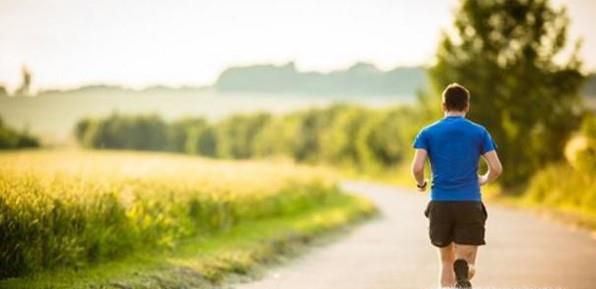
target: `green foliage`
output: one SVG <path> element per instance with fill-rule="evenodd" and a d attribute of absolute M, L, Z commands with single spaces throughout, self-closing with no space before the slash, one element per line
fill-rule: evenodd
<path fill-rule="evenodd" d="M 166 150 L 174 152 L 182 152 L 190 154 L 209 156 L 215 156 L 216 142 L 215 135 L 213 130 L 205 119 L 199 118 L 186 118 L 169 123 L 164 127 L 167 138 L 166 141 Z M 160 150 L 164 148 L 157 148 Z"/>
<path fill-rule="evenodd" d="M 284 256 L 294 256 L 314 239 L 376 213 L 375 209 L 369 201 L 356 195 L 336 194 L 322 204 L 294 215 L 281 216 L 248 222 L 242 222 L 228 230 L 216 233 L 207 237 L 200 236 L 186 240 L 176 249 L 168 252 L 147 254 L 140 252 L 124 259 L 100 264 L 86 270 L 55 270 L 38 274 L 33 277 L 13 278 L 0 281 L 0 288 L 23 289 L 47 289 L 100 288 L 117 286 L 125 288 L 209 288 L 219 285 L 226 277 L 247 274 L 251 276 L 260 265 L 268 264 Z"/>
<path fill-rule="evenodd" d="M 567 144 L 565 151 L 568 163 L 562 162 L 550 165 L 536 173 L 531 179 L 523 199 L 533 204 L 556 209 L 572 215 L 580 222 L 593 227 L 596 223 L 596 116 L 588 112 L 584 117 L 581 128 Z"/>
<path fill-rule="evenodd" d="M 584 146 L 577 151 L 575 156 L 578 164 L 578 168 L 591 175 L 596 178 L 596 116 L 592 114 L 588 114 L 584 119 L 581 127 L 580 136 L 584 142 Z"/>
<path fill-rule="evenodd" d="M 273 118 L 263 126 L 261 130 L 255 135 L 253 146 L 254 157 L 277 156 L 297 156 L 300 154 L 293 150 L 301 150 L 300 146 L 301 146 L 300 142 L 305 140 L 298 139 L 296 136 L 301 135 L 302 118 L 295 116 L 284 116 L 286 117 Z"/>
<path fill-rule="evenodd" d="M 83 119 L 75 126 L 75 136 L 85 147 L 148 150 L 161 150 L 221 158 L 234 159 L 275 156 L 286 156 L 302 162 L 316 163 L 320 162 L 343 166 L 354 166 L 360 169 L 381 168 L 395 166 L 407 156 L 411 141 L 416 132 L 416 126 L 411 124 L 419 123 L 419 117 L 414 109 L 407 107 L 398 107 L 387 109 L 371 109 L 348 105 L 336 105 L 326 108 L 314 108 L 278 116 L 261 113 L 233 115 L 214 123 L 210 123 L 201 118 L 188 118 L 168 123 L 154 116 L 130 116 L 114 114 L 104 119 Z"/>
<path fill-rule="evenodd" d="M 430 71 L 432 94 L 438 96 L 444 87 L 451 82 L 461 83 L 472 92 L 470 118 L 480 122 L 490 130 L 499 147 L 505 170 L 501 182 L 507 186 L 522 183 L 532 174 L 548 163 L 562 159 L 564 146 L 571 133 L 578 125 L 581 113 L 581 100 L 578 94 L 584 79 L 579 70 L 581 64 L 577 57 L 578 44 L 569 60 L 563 61 L 554 61 L 566 47 L 566 34 L 569 21 L 565 9 L 553 9 L 548 0 L 522 1 L 484 1 L 464 0 L 455 16 L 455 35 L 445 35 L 437 51 L 436 64 Z M 438 107 L 439 99 L 435 98 L 434 102 Z"/>
<path fill-rule="evenodd" d="M 411 151 L 410 147 L 414 137 L 417 133 L 418 127 L 414 124 L 421 123 L 421 119 L 418 111 L 410 109 L 406 107 L 402 107 L 384 111 L 371 117 L 367 123 L 366 129 L 363 135 L 365 147 L 370 147 L 370 157 L 385 166 L 392 166 L 404 161 L 410 155 L 405 152 Z"/>
<path fill-rule="evenodd" d="M 345 109 L 337 110 L 332 121 L 329 126 L 322 135 L 321 141 L 321 154 L 322 158 L 332 163 L 343 165 L 355 165 L 359 164 L 361 155 L 366 153 L 363 149 L 357 150 L 357 136 L 362 128 L 367 115 L 364 109 L 357 107 L 346 107 Z"/>
<path fill-rule="evenodd" d="M 576 169 L 566 164 L 551 165 L 537 173 L 530 181 L 529 187 L 524 196 L 527 200 L 533 203 L 537 203 L 543 206 L 559 209 L 590 218 L 596 225 L 596 176 L 594 171 L 586 171 Z"/>
<path fill-rule="evenodd" d="M 165 123 L 156 115 L 150 115 L 128 116 L 114 113 L 104 120 L 82 119 L 75 127 L 75 135 L 84 146 L 98 148 L 133 148 L 139 150 L 163 150 L 167 148 L 166 141 L 168 141 Z"/>
<path fill-rule="evenodd" d="M 265 113 L 259 113 L 251 115 L 244 115 L 242 114 L 234 115 L 216 124 L 214 128 L 216 132 L 217 152 L 217 157 L 228 158 L 234 158 L 239 159 L 248 158 L 255 155 L 253 145 L 257 133 L 261 130 L 270 119 L 270 115 Z"/>
<path fill-rule="evenodd" d="M 1 118 L 0 119 L 0 150 L 5 149 L 33 148 L 40 146 L 38 139 L 30 135 L 26 132 L 18 132 L 10 128 L 5 126 Z"/>

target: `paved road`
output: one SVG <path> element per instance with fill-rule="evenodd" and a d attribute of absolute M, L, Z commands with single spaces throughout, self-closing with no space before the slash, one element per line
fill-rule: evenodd
<path fill-rule="evenodd" d="M 436 252 L 429 244 L 427 237 L 426 220 L 422 213 L 427 198 L 422 194 L 405 191 L 394 187 L 352 182 L 346 182 L 342 186 L 347 190 L 366 196 L 375 202 L 382 212 L 382 217 L 360 226 L 337 242 L 315 249 L 306 255 L 283 266 L 272 269 L 262 280 L 234 286 L 238 289 L 426 289 L 436 288 L 436 278 L 438 273 Z M 487 246 L 480 248 L 477 275 L 472 282 L 476 288 L 545 288 L 596 289 L 596 241 L 585 232 L 571 230 L 561 225 L 550 223 L 528 213 L 489 205 L 489 218 L 487 222 Z"/>

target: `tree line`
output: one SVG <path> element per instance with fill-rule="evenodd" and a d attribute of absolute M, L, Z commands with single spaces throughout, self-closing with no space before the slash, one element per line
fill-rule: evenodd
<path fill-rule="evenodd" d="M 294 112 L 279 116 L 266 113 L 236 114 L 215 122 L 210 122 L 203 118 L 186 118 L 168 122 L 155 115 L 126 115 L 114 113 L 104 118 L 87 118 L 78 122 L 75 129 L 75 136 L 84 147 L 95 148 L 167 151 L 201 155 L 211 157 L 235 159 L 276 156 L 287 156 L 302 162 L 316 163 L 320 162 L 364 168 L 395 166 L 408 154 L 411 139 L 415 135 L 417 127 L 410 125 L 418 119 L 416 111 L 410 107 L 395 107 L 384 109 L 372 109 L 359 106 L 341 104 L 323 108 L 315 108 Z"/>
<path fill-rule="evenodd" d="M 28 148 L 39 147 L 40 144 L 38 139 L 36 137 L 32 136 L 26 131 L 18 131 L 5 125 L 2 119 L 0 117 L 0 149 L 11 149 Z"/>

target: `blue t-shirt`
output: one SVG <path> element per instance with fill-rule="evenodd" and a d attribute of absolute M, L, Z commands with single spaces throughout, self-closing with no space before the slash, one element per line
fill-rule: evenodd
<path fill-rule="evenodd" d="M 425 149 L 430 160 L 432 173 L 431 200 L 442 201 L 480 201 L 481 197 L 477 174 L 479 159 L 482 155 L 496 149 L 496 145 L 488 131 L 484 127 L 461 116 L 448 116 L 422 129 L 414 139 L 413 147 L 417 149 Z"/>

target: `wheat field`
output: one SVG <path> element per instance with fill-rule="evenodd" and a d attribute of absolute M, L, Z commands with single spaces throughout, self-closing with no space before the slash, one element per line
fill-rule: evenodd
<path fill-rule="evenodd" d="M 0 153 L 0 249 L 0 278 L 23 276 L 32 273 L 64 267 L 80 268 L 89 264 L 116 259 L 138 251 L 172 250 L 185 238 L 209 235 L 229 228 L 240 222 L 296 214 L 323 204 L 340 194 L 334 184 L 338 177 L 330 170 L 297 165 L 287 161 L 220 161 L 169 154 L 109 151 L 105 152 L 43 150 Z"/>

